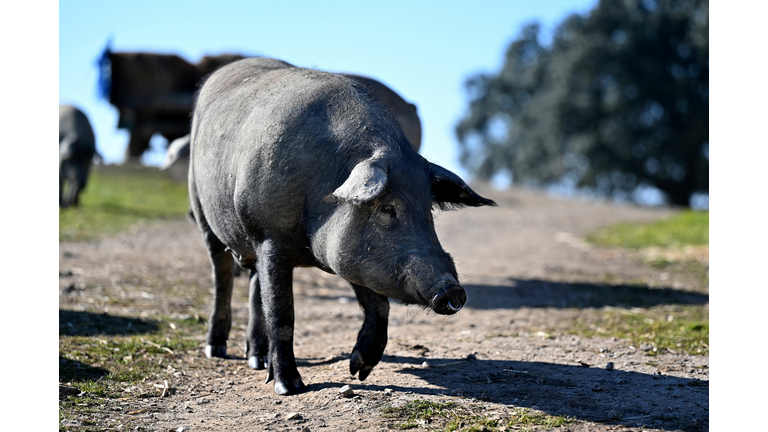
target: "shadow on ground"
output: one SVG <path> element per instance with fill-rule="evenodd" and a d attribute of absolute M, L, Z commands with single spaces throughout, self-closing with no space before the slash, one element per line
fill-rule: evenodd
<path fill-rule="evenodd" d="M 110 373 L 109 371 L 103 368 L 90 366 L 78 361 L 59 356 L 59 381 L 63 383 L 70 382 L 75 382 L 94 381 Z"/>
<path fill-rule="evenodd" d="M 537 362 L 429 358 L 430 368 L 421 367 L 425 357 L 384 356 L 382 361 L 403 365 L 399 373 L 411 374 L 441 388 L 408 387 L 368 385 L 366 389 L 379 391 L 389 387 L 395 391 L 426 395 L 462 393 L 466 396 L 503 404 L 538 409 L 554 416 L 572 417 L 579 420 L 634 427 L 645 425 L 664 430 L 700 431 L 708 428 L 709 381 L 635 372 L 621 371 L 619 366 L 613 371 L 600 368 Z"/>
<path fill-rule="evenodd" d="M 105 335 L 129 335 L 147 333 L 153 332 L 158 330 L 157 324 L 152 322 L 136 318 L 123 317 L 111 315 L 106 313 L 98 314 L 94 313 L 65 310 L 59 309 L 59 336 L 82 336 Z"/>
<path fill-rule="evenodd" d="M 621 307 L 649 307 L 668 304 L 693 305 L 700 305 L 709 303 L 709 294 L 678 290 L 669 287 L 651 288 L 641 285 L 614 285 L 577 282 L 569 283 L 556 282 L 534 279 L 528 280 L 512 278 L 509 286 L 476 285 L 464 285 L 468 298 L 467 307 L 478 309 L 512 309 L 526 307 L 580 308 L 591 307 L 597 308 L 606 306 Z"/>

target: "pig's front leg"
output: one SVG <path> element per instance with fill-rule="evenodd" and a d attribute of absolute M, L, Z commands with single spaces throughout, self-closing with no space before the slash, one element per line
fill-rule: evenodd
<path fill-rule="evenodd" d="M 364 381 L 381 359 L 387 343 L 387 334 L 389 307 L 388 298 L 360 285 L 352 284 L 354 290 L 359 303 L 364 313 L 364 322 L 360 331 L 350 359 L 350 371 L 353 376 L 359 372 L 358 378 Z"/>
<path fill-rule="evenodd" d="M 265 333 L 264 315 L 262 311 L 261 290 L 258 276 L 258 272 L 254 268 L 251 272 L 249 283 L 249 314 L 248 329 L 246 337 L 245 351 L 249 366 L 254 369 L 264 369 L 268 362 L 268 351 L 269 341 Z"/>
<path fill-rule="evenodd" d="M 306 388 L 297 369 L 293 348 L 294 324 L 294 309 L 292 283 L 293 262 L 286 262 L 287 254 L 280 250 L 275 241 L 266 240 L 257 247 L 257 268 L 260 287 L 264 329 L 269 341 L 268 353 L 267 376 L 266 383 L 275 380 L 275 393 L 282 395 L 294 394 L 301 392 Z"/>

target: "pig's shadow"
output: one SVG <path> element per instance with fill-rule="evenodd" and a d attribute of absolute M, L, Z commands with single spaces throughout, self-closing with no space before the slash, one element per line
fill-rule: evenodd
<path fill-rule="evenodd" d="M 607 306 L 620 307 L 649 307 L 665 304 L 706 304 L 709 300 L 708 294 L 678 290 L 668 287 L 652 288 L 642 285 L 618 285 L 577 282 L 567 283 L 533 279 L 510 279 L 510 284 L 502 286 L 464 284 L 468 299 L 466 307 L 478 309 L 514 309 L 525 307 L 586 308 L 598 308 Z"/>
<path fill-rule="evenodd" d="M 627 371 L 616 370 L 610 371 L 604 368 L 536 362 L 499 361 L 393 356 L 385 355 L 382 361 L 403 365 L 398 373 L 412 374 L 439 388 L 409 387 L 359 383 L 351 387 L 382 391 L 388 387 L 396 392 L 410 392 L 423 395 L 454 395 L 459 393 L 464 396 L 517 407 L 534 407 L 553 416 L 571 417 L 580 420 L 636 427 L 645 424 L 664 430 L 678 430 L 691 431 L 706 430 L 708 422 L 709 381 Z M 421 366 L 426 359 L 431 367 Z M 330 387 L 322 384 L 312 388 Z"/>
<path fill-rule="evenodd" d="M 158 330 L 158 325 L 153 322 L 147 321 L 137 318 L 123 317 L 112 315 L 105 313 L 101 314 L 64 310 L 59 309 L 59 336 L 66 336 L 118 335 L 128 335 L 150 333 Z"/>

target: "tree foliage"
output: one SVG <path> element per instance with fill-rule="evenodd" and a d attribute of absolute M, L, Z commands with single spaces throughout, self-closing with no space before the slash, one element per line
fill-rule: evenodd
<path fill-rule="evenodd" d="M 602 0 L 587 16 L 572 15 L 557 27 L 551 45 L 545 47 L 540 40 L 538 23 L 528 25 L 508 47 L 504 64 L 498 74 L 479 74 L 468 79 L 466 85 L 470 100 L 469 111 L 456 127 L 461 149 L 461 163 L 479 178 L 489 179 L 498 173 L 510 173 L 516 182 L 538 186 L 562 184 L 591 189 L 601 194 L 630 197 L 638 186 L 654 186 L 665 193 L 670 203 L 688 206 L 691 193 L 708 191 L 708 95 L 709 89 L 708 0 Z"/>

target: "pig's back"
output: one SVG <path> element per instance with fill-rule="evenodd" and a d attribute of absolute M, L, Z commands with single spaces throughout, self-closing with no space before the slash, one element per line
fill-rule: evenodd
<path fill-rule="evenodd" d="M 343 182 L 352 166 L 367 154 L 365 134 L 380 128 L 374 125 L 381 113 L 372 114 L 370 104 L 345 77 L 319 71 L 297 68 L 278 60 L 254 58 L 235 62 L 214 73 L 201 89 L 193 118 L 190 173 L 194 178 L 202 208 L 214 232 L 227 243 L 242 242 L 242 237 L 259 239 L 267 233 L 293 236 L 304 229 L 302 223 L 310 213 L 323 212 L 317 208 L 331 205 L 321 200 Z"/>

